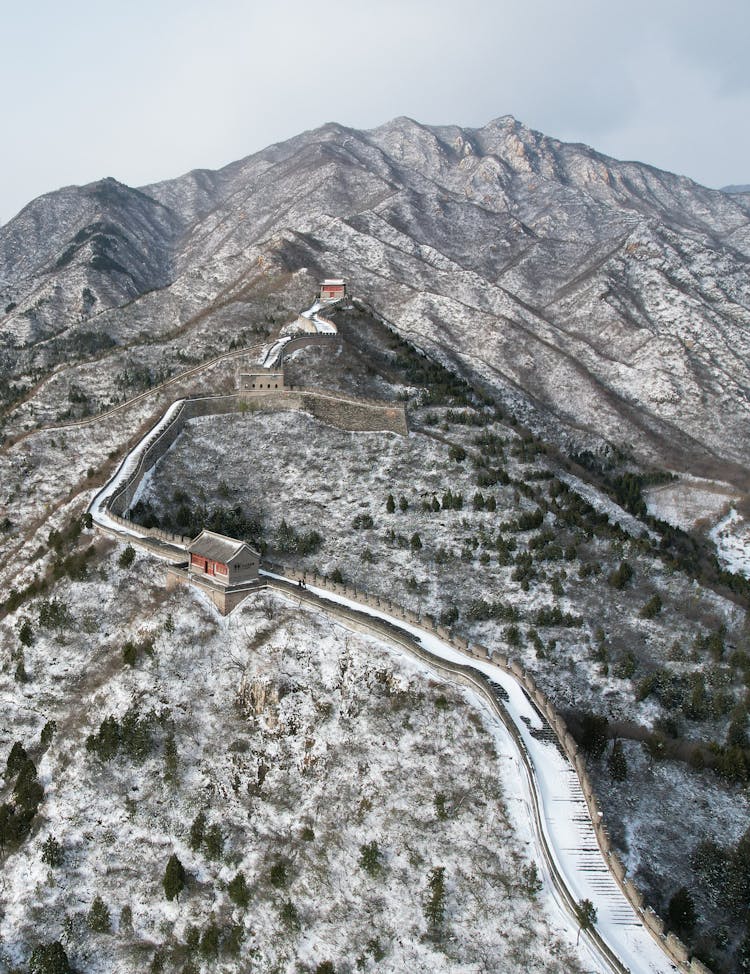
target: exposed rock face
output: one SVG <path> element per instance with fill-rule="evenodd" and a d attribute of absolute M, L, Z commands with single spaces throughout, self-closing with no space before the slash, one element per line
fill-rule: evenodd
<path fill-rule="evenodd" d="M 750 197 L 716 191 L 641 164 L 615 161 L 586 147 L 549 139 L 506 115 L 477 130 L 424 126 L 403 117 L 366 133 L 331 124 L 269 148 L 215 173 L 197 172 L 136 191 L 109 180 L 40 197 L 0 231 L 0 349 L 8 375 L 21 375 L 31 365 L 55 364 L 40 340 L 75 329 L 104 330 L 120 344 L 175 328 L 237 294 L 251 295 L 265 275 L 308 268 L 313 275 L 336 272 L 352 281 L 352 289 L 416 343 L 515 399 L 516 408 L 549 430 L 561 424 L 579 438 L 600 437 L 627 445 L 656 462 L 742 482 L 750 460 L 750 278 Z"/>

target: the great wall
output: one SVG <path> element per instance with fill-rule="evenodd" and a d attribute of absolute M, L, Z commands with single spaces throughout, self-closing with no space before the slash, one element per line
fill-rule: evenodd
<path fill-rule="evenodd" d="M 529 735 L 530 715 L 541 724 L 540 740 L 552 741 L 565 764 L 571 818 L 577 814 L 577 806 L 585 807 L 585 827 L 576 870 L 596 873 L 592 896 L 601 916 L 599 925 L 587 933 L 607 968 L 622 974 L 631 969 L 625 960 L 644 951 L 644 971 L 666 971 L 678 969 L 689 974 L 711 974 L 672 933 L 665 934 L 664 922 L 647 906 L 613 849 L 586 768 L 574 739 L 548 699 L 518 663 L 479 644 L 472 644 L 428 618 L 405 610 L 399 605 L 314 575 L 306 577 L 283 566 L 266 566 L 257 583 L 235 593 L 217 594 L 208 582 L 200 586 L 222 611 L 229 611 L 259 588 L 269 588 L 331 614 L 348 627 L 376 635 L 399 646 L 444 677 L 469 687 L 486 702 L 513 738 L 527 776 L 535 828 L 548 872 L 570 916 L 575 918 L 578 899 L 571 889 L 570 861 L 563 869 L 561 849 L 556 846 L 550 809 L 545 806 L 539 781 L 549 757 L 535 760 L 536 747 Z M 409 432 L 404 408 L 393 404 L 369 401 L 322 389 L 287 388 L 283 380 L 283 357 L 311 344 L 331 345 L 339 339 L 328 332 L 289 337 L 280 347 L 268 370 L 245 364 L 238 369 L 237 392 L 229 395 L 188 398 L 173 403 L 158 423 L 123 460 L 114 476 L 97 494 L 89 508 L 99 530 L 142 547 L 150 553 L 173 563 L 185 560 L 189 538 L 143 527 L 125 517 L 147 472 L 162 458 L 191 418 L 262 409 L 307 410 L 321 420 L 348 430 L 387 430 L 402 434 Z M 509 685 L 518 688 L 526 708 L 515 711 L 504 701 Z M 661 965 L 652 959 L 646 967 L 648 944 L 658 945 Z M 452 661 L 427 648 L 441 645 L 457 657 Z M 178 568 L 169 570 L 170 584 L 185 581 Z M 500 675 L 513 682 L 501 688 L 497 681 Z M 611 923 L 600 923 L 605 913 L 613 918 Z M 649 933 L 645 940 L 638 940 L 640 930 Z M 259 376 L 255 384 L 242 376 Z"/>

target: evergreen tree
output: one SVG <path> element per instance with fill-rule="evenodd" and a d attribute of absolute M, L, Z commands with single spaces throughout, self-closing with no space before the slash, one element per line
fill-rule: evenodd
<path fill-rule="evenodd" d="M 633 577 L 633 571 L 632 567 L 628 562 L 623 560 L 620 564 L 617 569 L 613 570 L 608 577 L 608 581 L 611 586 L 620 591 L 626 587 Z"/>
<path fill-rule="evenodd" d="M 128 905 L 124 905 L 120 913 L 119 928 L 120 932 L 132 934 L 133 930 L 133 925 L 132 908 Z"/>
<path fill-rule="evenodd" d="M 121 744 L 121 728 L 115 717 L 110 715 L 102 721 L 98 733 L 89 735 L 86 740 L 86 749 L 97 754 L 100 760 L 107 762 L 116 756 Z"/>
<path fill-rule="evenodd" d="M 164 751 L 165 778 L 174 784 L 178 778 L 178 755 L 174 733 L 170 731 L 165 738 Z"/>
<path fill-rule="evenodd" d="M 4 852 L 6 844 L 12 841 L 15 837 L 15 816 L 13 807 L 9 803 L 5 803 L 0 806 L 0 853 Z"/>
<path fill-rule="evenodd" d="M 583 751 L 594 758 L 600 758 L 606 750 L 608 721 L 606 717 L 584 712 L 581 716 L 581 729 L 579 742 Z"/>
<path fill-rule="evenodd" d="M 6 769 L 6 778 L 10 779 L 16 776 L 19 772 L 24 763 L 28 760 L 28 755 L 25 749 L 21 743 L 17 741 L 12 746 L 10 753 L 7 760 Z"/>
<path fill-rule="evenodd" d="M 162 974 L 165 966 L 165 957 L 163 949 L 160 947 L 155 950 L 149 969 L 149 974 Z"/>
<path fill-rule="evenodd" d="M 64 862 L 64 850 L 62 845 L 50 834 L 43 845 L 41 858 L 42 862 L 53 868 L 59 867 Z"/>
<path fill-rule="evenodd" d="M 592 902 L 588 899 L 582 899 L 576 907 L 576 916 L 579 926 L 577 944 L 580 938 L 581 931 L 591 930 L 597 922 L 597 911 Z"/>
<path fill-rule="evenodd" d="M 196 816 L 191 826 L 189 836 L 189 842 L 190 848 L 194 851 L 198 851 L 203 843 L 205 835 L 206 825 L 206 818 L 205 814 L 201 809 Z"/>
<path fill-rule="evenodd" d="M 394 513 L 395 509 L 395 501 L 392 494 L 389 494 L 386 503 L 386 509 L 388 513 Z"/>
<path fill-rule="evenodd" d="M 25 619 L 22 623 L 19 629 L 19 639 L 22 645 L 28 647 L 33 643 L 33 629 L 28 619 Z"/>
<path fill-rule="evenodd" d="M 283 888 L 288 884 L 289 880 L 286 862 L 281 859 L 277 859 L 272 866 L 269 872 L 269 877 L 271 884 L 276 888 Z"/>
<path fill-rule="evenodd" d="M 29 974 L 73 974 L 65 951 L 59 940 L 47 945 L 39 945 L 33 949 L 29 963 Z"/>
<path fill-rule="evenodd" d="M 290 929 L 299 929 L 300 921 L 298 910 L 292 901 L 288 900 L 282 905 L 281 912 L 281 918 L 285 925 Z"/>
<path fill-rule="evenodd" d="M 408 502 L 406 498 L 402 495 L 399 500 L 399 508 L 402 513 L 406 512 L 408 509 Z"/>
<path fill-rule="evenodd" d="M 43 750 L 45 750 L 49 747 L 57 729 L 56 721 L 50 720 L 45 723 L 40 735 L 40 745 Z"/>
<path fill-rule="evenodd" d="M 610 777 L 616 781 L 624 781 L 627 777 L 627 762 L 621 741 L 618 739 L 614 741 L 612 749 L 608 759 L 608 766 Z"/>
<path fill-rule="evenodd" d="M 420 536 L 417 532 L 414 532 L 410 540 L 410 544 L 412 551 L 417 551 L 422 548 L 422 544 Z"/>
<path fill-rule="evenodd" d="M 231 924 L 225 928 L 222 945 L 222 950 L 230 957 L 239 957 L 242 945 L 245 935 L 244 927 L 241 923 Z"/>
<path fill-rule="evenodd" d="M 166 898 L 170 901 L 176 898 L 179 900 L 179 895 L 185 887 L 186 877 L 185 871 L 183 866 L 177 855 L 173 853 L 167 864 L 163 881 L 163 885 Z"/>
<path fill-rule="evenodd" d="M 244 909 L 249 905 L 250 898 L 250 894 L 245 877 L 243 872 L 239 871 L 228 885 L 228 892 L 231 900 L 238 906 Z"/>
<path fill-rule="evenodd" d="M 209 960 L 214 959 L 218 956 L 220 931 L 213 918 L 202 934 L 200 944 L 200 953 L 205 960 Z"/>
<path fill-rule="evenodd" d="M 111 918 L 109 909 L 101 897 L 97 895 L 94 900 L 87 916 L 87 923 L 90 929 L 97 933 L 109 933 L 111 930 Z"/>
<path fill-rule="evenodd" d="M 206 854 L 211 860 L 220 860 L 223 851 L 224 839 L 219 826 L 213 823 L 206 829 L 204 841 L 204 846 Z"/>
<path fill-rule="evenodd" d="M 372 877 L 376 876 L 381 870 L 380 852 L 376 840 L 370 842 L 360 846 L 360 854 L 359 865 Z"/>
<path fill-rule="evenodd" d="M 35 764 L 31 759 L 27 759 L 19 772 L 13 792 L 21 835 L 27 834 L 31 827 L 31 823 L 44 794 L 43 789 L 37 778 L 37 772 Z"/>
<path fill-rule="evenodd" d="M 129 543 L 122 552 L 118 561 L 120 567 L 127 569 L 131 567 L 135 559 L 136 555 L 134 547 Z"/>
<path fill-rule="evenodd" d="M 50 629 L 61 630 L 72 624 L 73 620 L 71 612 L 62 600 L 54 598 L 50 600 L 44 600 L 39 603 L 38 618 L 40 627 Z"/>
<path fill-rule="evenodd" d="M 646 619 L 651 619 L 661 612 L 663 606 L 662 599 L 657 592 L 654 596 L 646 602 L 640 611 L 640 617 Z"/>
<path fill-rule="evenodd" d="M 445 871 L 444 867 L 434 867 L 430 872 L 428 878 L 428 897 L 425 903 L 424 912 L 429 925 L 436 931 L 443 923 L 445 910 L 445 884 L 444 877 Z"/>
<path fill-rule="evenodd" d="M 682 885 L 671 898 L 668 905 L 667 916 L 668 923 L 679 933 L 688 934 L 694 929 L 697 919 L 694 901 L 688 889 Z"/>
<path fill-rule="evenodd" d="M 485 510 L 485 500 L 481 492 L 476 492 L 473 499 L 473 507 L 475 511 Z"/>

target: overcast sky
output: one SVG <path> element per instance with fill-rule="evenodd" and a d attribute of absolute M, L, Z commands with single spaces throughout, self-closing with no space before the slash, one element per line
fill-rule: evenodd
<path fill-rule="evenodd" d="M 200 167 L 215 168 L 329 120 L 367 129 L 402 114 L 426 123 L 477 126 L 509 113 L 532 127 L 561 139 L 584 142 L 616 157 L 641 160 L 717 187 L 730 183 L 750 183 L 750 1 L 739 0 L 632 0 L 617 4 L 601 0 L 266 0 L 131 0 L 115 4 L 100 0 L 37 0 L 25 3 L 0 0 L 2 110 L 0 117 L 0 222 L 8 221 L 32 197 L 70 183 L 83 183 L 110 175 L 131 185 L 142 185 Z"/>

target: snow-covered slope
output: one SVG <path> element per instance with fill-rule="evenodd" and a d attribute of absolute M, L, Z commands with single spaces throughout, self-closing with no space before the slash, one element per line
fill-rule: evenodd
<path fill-rule="evenodd" d="M 86 323 L 86 327 L 128 343 L 212 314 L 217 304 L 244 293 L 250 299 L 268 278 L 306 267 L 315 275 L 335 272 L 349 278 L 353 289 L 411 338 L 511 397 L 551 428 L 562 423 L 580 438 L 601 436 L 700 475 L 743 481 L 750 452 L 748 425 L 750 290 L 750 204 L 744 195 L 729 195 L 641 164 L 615 161 L 588 148 L 547 138 L 506 115 L 479 129 L 428 127 L 403 117 L 366 133 L 331 124 L 260 152 L 215 173 L 197 172 L 133 192 L 111 181 L 43 196 L 0 230 L 0 316 L 9 372 L 19 375 L 60 360 L 39 338 Z M 101 247 L 126 273 L 111 267 L 104 286 L 79 236 L 99 224 L 119 229 L 95 231 Z M 93 318 L 97 310 L 123 306 Z M 62 254 L 71 263 L 55 268 Z"/>
<path fill-rule="evenodd" d="M 326 961 L 337 971 L 563 973 L 593 969 L 589 949 L 560 914 L 550 887 L 537 888 L 533 848 L 515 760 L 493 729 L 492 720 L 457 691 L 381 641 L 342 629 L 321 613 L 297 608 L 281 597 L 260 595 L 224 621 L 194 592 L 167 594 L 142 556 L 126 571 L 113 550 L 99 551 L 87 581 L 61 584 L 54 594 L 75 609 L 59 630 L 37 627 L 24 657 L 29 681 L 20 695 L 9 672 L 0 672 L 0 688 L 11 723 L 0 725 L 0 745 L 4 760 L 14 739 L 23 742 L 36 761 L 45 794 L 31 836 L 5 859 L 0 874 L 0 970 L 27 963 L 33 945 L 60 939 L 76 972 L 119 974 L 158 969 L 153 957 L 161 954 L 165 970 L 242 971 L 312 971 Z M 141 722 L 140 734 L 107 760 L 84 744 L 107 717 L 123 722 L 128 711 Z M 425 915 L 433 868 L 445 870 L 444 922 L 432 929 Z M 188 874 L 180 899 L 167 901 L 162 883 L 167 862 L 175 852 Z M 87 917 L 97 894 L 109 910 L 109 932 L 94 932 Z M 42 846 L 51 836 L 63 847 L 56 866 L 42 861 Z M 129 667 L 121 655 L 127 640 L 150 647 Z M 40 729 L 52 719 L 57 725 L 48 749 L 37 746 Z M 191 825 L 202 811 L 206 818 L 204 840 L 191 843 Z M 231 884 L 241 872 L 246 882 L 246 902 L 240 902 Z M 0 623 L 7 638 L 17 619 Z"/>

